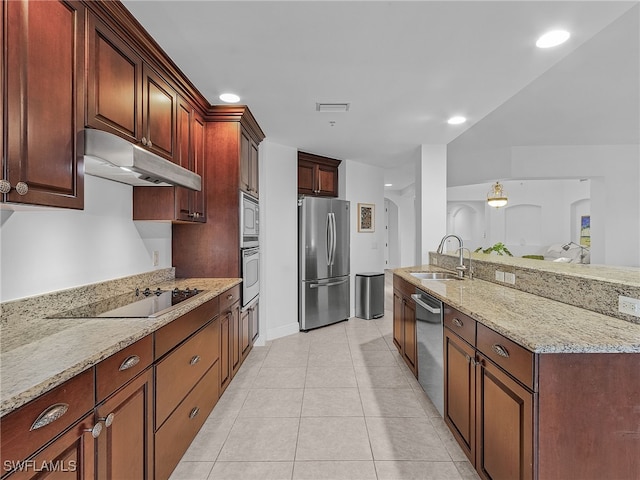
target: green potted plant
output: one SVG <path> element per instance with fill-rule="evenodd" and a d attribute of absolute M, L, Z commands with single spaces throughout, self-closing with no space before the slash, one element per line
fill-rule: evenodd
<path fill-rule="evenodd" d="M 473 253 L 477 253 L 481 251 L 486 254 L 490 254 L 494 252 L 501 256 L 503 255 L 514 256 L 502 242 L 498 242 L 493 245 L 485 249 L 481 248 L 483 247 L 478 247 Z"/>

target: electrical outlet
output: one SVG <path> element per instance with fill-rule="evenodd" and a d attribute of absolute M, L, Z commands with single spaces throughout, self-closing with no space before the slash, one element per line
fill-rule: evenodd
<path fill-rule="evenodd" d="M 506 283 L 514 285 L 515 283 L 515 274 L 506 272 L 505 274 L 504 272 L 504 278 Z"/>
<path fill-rule="evenodd" d="M 496 271 L 495 274 L 495 278 L 497 281 L 504 282 L 505 280 L 505 273 L 501 271 Z"/>
<path fill-rule="evenodd" d="M 620 295 L 619 298 L 619 302 L 618 311 L 622 313 L 628 314 L 633 316 L 640 317 L 640 299 L 633 298 Z"/>
<path fill-rule="evenodd" d="M 159 251 L 153 251 L 153 257 L 152 255 L 153 261 L 153 266 L 158 266 L 159 264 Z"/>

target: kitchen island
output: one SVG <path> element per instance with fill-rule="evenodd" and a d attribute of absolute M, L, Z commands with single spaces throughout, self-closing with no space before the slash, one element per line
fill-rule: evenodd
<path fill-rule="evenodd" d="M 410 301 L 406 293 L 417 288 L 444 302 L 444 420 L 482 478 L 621 478 L 637 478 L 640 466 L 640 325 L 483 280 L 422 280 L 413 276 L 412 272 L 444 271 L 432 264 L 394 270 L 394 325 L 397 312 L 415 310 L 396 308 L 396 298 L 406 303 Z M 400 331 L 415 332 L 415 317 L 402 318 L 408 324 Z M 404 339 L 407 349 L 417 341 Z"/>

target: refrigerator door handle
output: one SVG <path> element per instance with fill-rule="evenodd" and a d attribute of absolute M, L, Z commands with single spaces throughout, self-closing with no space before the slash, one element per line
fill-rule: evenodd
<path fill-rule="evenodd" d="M 331 243 L 333 238 L 331 230 L 332 225 L 331 222 L 331 213 L 328 213 L 326 220 L 326 252 L 327 266 L 331 265 L 331 261 L 332 243 Z"/>
<path fill-rule="evenodd" d="M 336 282 L 322 283 L 314 283 L 309 285 L 309 288 L 312 289 L 323 287 L 327 287 L 339 285 L 346 283 L 348 280 L 348 278 Z"/>
<path fill-rule="evenodd" d="M 332 232 L 332 243 L 331 260 L 330 265 L 333 266 L 335 259 L 335 255 L 337 243 L 337 234 L 336 230 L 337 230 L 335 217 L 335 213 L 331 212 L 333 213 L 328 214 L 331 216 Z"/>

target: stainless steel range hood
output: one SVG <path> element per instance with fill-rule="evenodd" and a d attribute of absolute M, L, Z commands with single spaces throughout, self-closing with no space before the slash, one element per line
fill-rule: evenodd
<path fill-rule="evenodd" d="M 84 161 L 86 174 L 136 186 L 179 186 L 198 191 L 201 191 L 201 177 L 195 173 L 188 170 L 113 134 L 95 129 L 85 129 L 85 144 Z"/>

